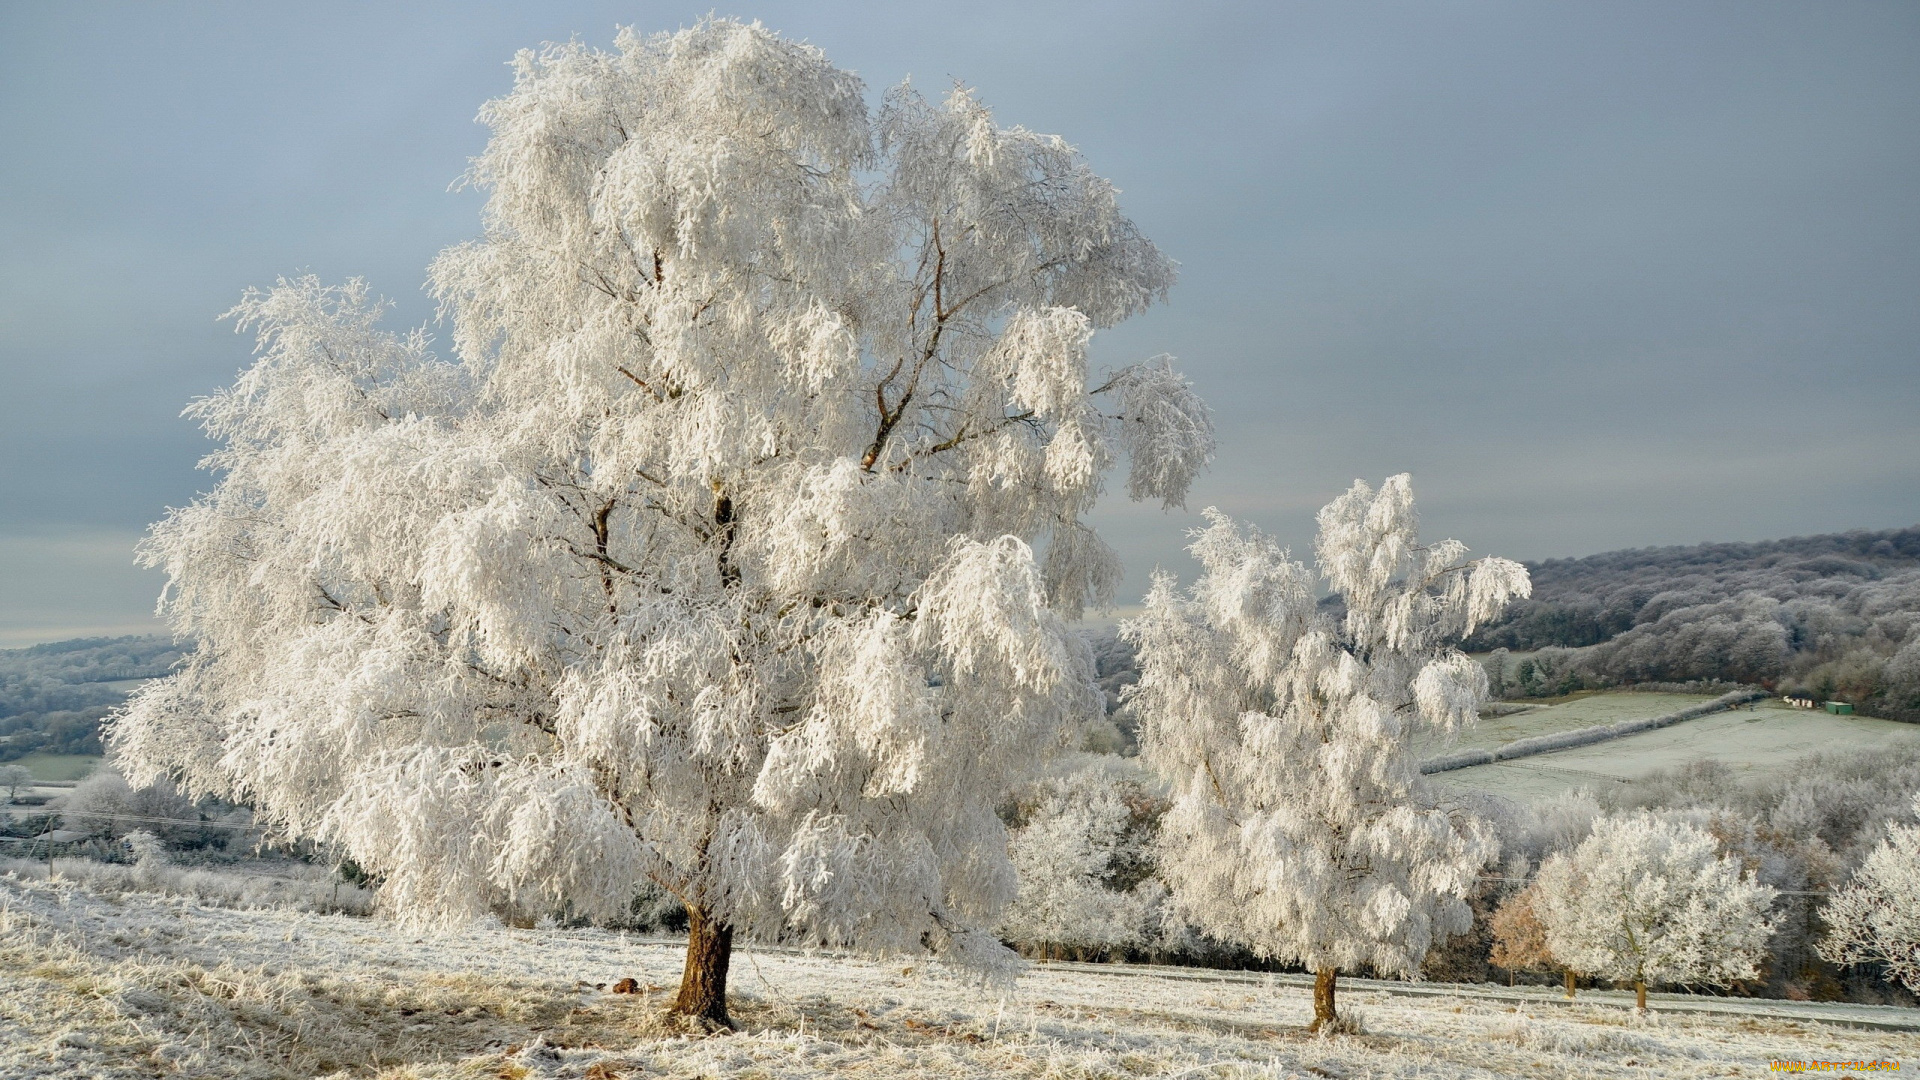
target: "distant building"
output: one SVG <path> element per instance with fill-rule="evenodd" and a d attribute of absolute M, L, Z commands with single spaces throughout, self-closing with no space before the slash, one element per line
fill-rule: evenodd
<path fill-rule="evenodd" d="M 1839 701 L 1826 701 L 1823 706 L 1828 713 L 1839 715 L 1853 714 L 1855 710 L 1853 704 Z"/>
<path fill-rule="evenodd" d="M 1818 702 L 1811 694 L 1796 691 L 1783 696 L 1783 701 L 1793 707 L 1800 708 L 1813 709 L 1818 707 Z"/>

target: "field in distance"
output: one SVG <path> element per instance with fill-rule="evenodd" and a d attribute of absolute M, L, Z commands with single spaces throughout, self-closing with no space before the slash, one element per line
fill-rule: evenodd
<path fill-rule="evenodd" d="M 36 781 L 60 783 L 76 781 L 88 775 L 103 759 L 99 755 L 32 753 L 7 763 L 25 767 L 32 773 Z"/>
<path fill-rule="evenodd" d="M 1576 748 L 1437 774 L 1434 779 L 1447 786 L 1530 801 L 1547 798 L 1578 786 L 1599 790 L 1703 757 L 1725 763 L 1743 782 L 1786 775 L 1811 754 L 1869 750 L 1920 744 L 1920 726 L 1858 715 L 1842 716 L 1791 707 L 1776 699 L 1765 699 L 1746 707 L 1695 718 L 1667 727 Z M 1615 692 L 1582 696 L 1563 703 L 1484 720 L 1458 741 L 1460 747 L 1489 748 L 1522 738 L 1667 714 L 1713 699 L 1708 695 Z"/>

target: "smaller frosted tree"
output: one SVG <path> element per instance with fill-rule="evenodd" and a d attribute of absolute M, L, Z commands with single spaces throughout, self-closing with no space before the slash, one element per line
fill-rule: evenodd
<path fill-rule="evenodd" d="M 1345 603 L 1338 615 L 1317 604 L 1311 574 L 1267 536 L 1242 530 L 1215 509 L 1190 548 L 1205 572 L 1185 596 L 1167 575 L 1157 575 L 1143 615 L 1123 628 L 1139 649 L 1140 681 L 1128 694 L 1142 722 L 1142 757 L 1169 781 L 1173 805 L 1162 821 L 1159 863 L 1179 905 L 1202 929 L 1267 957 L 1303 964 L 1316 972 L 1314 1031 L 1336 1020 L 1336 972 L 1363 967 L 1390 974 L 1411 974 L 1436 942 L 1470 927 L 1467 899 L 1498 846 L 1488 825 L 1461 807 L 1445 805 L 1417 772 L 1420 742 L 1473 724 L 1488 687 L 1484 670 L 1452 645 L 1529 590 L 1525 568 L 1504 559 L 1467 560 L 1459 542 L 1419 545 L 1409 477 L 1402 473 L 1375 491 L 1362 481 L 1320 512 L 1316 551 L 1321 575 Z"/>
<path fill-rule="evenodd" d="M 165 842 L 156 834 L 143 828 L 128 832 L 121 840 L 128 852 L 141 864 L 148 865 L 166 862 L 167 850 Z"/>
<path fill-rule="evenodd" d="M 1008 851 L 1020 881 L 1018 896 L 1009 907 L 1000 933 L 1011 940 L 1039 945 L 1044 956 L 1054 947 L 1111 948 L 1144 943 L 1150 935 L 1149 925 L 1165 894 L 1164 886 L 1153 880 L 1143 880 L 1141 805 L 1152 797 L 1138 781 L 1120 774 L 1118 765 L 1100 762 L 1038 781 L 1022 793 L 1015 808 L 1023 822 L 1012 834 Z"/>
<path fill-rule="evenodd" d="M 1492 651 L 1483 662 L 1488 677 L 1490 697 L 1498 698 L 1504 696 L 1511 683 L 1513 666 L 1508 648 L 1502 647 Z"/>
<path fill-rule="evenodd" d="M 1489 959 L 1494 965 L 1510 969 L 1538 969 L 1551 963 L 1551 955 L 1547 947 L 1544 927 L 1532 907 L 1533 892 L 1530 887 L 1511 896 L 1501 904 L 1492 917 L 1491 926 L 1493 941 Z"/>
<path fill-rule="evenodd" d="M 1876 963 L 1884 965 L 1886 977 L 1920 994 L 1920 827 L 1894 825 L 1886 838 L 1867 858 L 1846 889 L 1831 899 L 1823 914 L 1830 932 L 1817 948 L 1823 957 L 1841 964 Z M 1920 796 L 1916 796 L 1913 809 L 1920 815 Z"/>
<path fill-rule="evenodd" d="M 1599 820 L 1591 836 L 1573 851 L 1548 858 L 1535 881 L 1533 907 L 1545 927 L 1549 952 L 1571 971 L 1634 985 L 1639 1009 L 1645 1010 L 1648 982 L 1721 984 L 1758 977 L 1758 964 L 1776 927 L 1768 913 L 1777 891 L 1759 883 L 1733 858 L 1720 855 L 1713 837 L 1692 825 L 1641 812 Z"/>
<path fill-rule="evenodd" d="M 34 779 L 30 771 L 23 766 L 13 765 L 0 766 L 0 787 L 6 790 L 9 803 L 17 797 L 19 792 L 23 788 L 29 789 L 34 785 Z"/>

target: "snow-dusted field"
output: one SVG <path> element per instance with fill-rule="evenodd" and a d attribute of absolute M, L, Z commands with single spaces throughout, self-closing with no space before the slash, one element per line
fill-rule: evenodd
<path fill-rule="evenodd" d="M 1889 749 L 1920 741 L 1920 726 L 1858 715 L 1843 716 L 1792 708 L 1777 700 L 1763 700 L 1752 711 L 1737 709 L 1697 718 L 1666 728 L 1528 758 L 1441 773 L 1435 778 L 1445 786 L 1493 793 L 1521 800 L 1545 799 L 1574 787 L 1604 785 L 1613 779 L 1637 779 L 1660 769 L 1672 769 L 1698 757 L 1725 762 L 1741 780 L 1791 775 L 1811 754 Z M 1462 746 L 1492 746 L 1518 738 L 1667 713 L 1712 699 L 1701 695 L 1622 693 L 1597 695 L 1546 708 L 1482 721 L 1460 741 Z"/>
<path fill-rule="evenodd" d="M 184 898 L 102 895 L 71 885 L 0 877 L 0 1077 L 580 1077 L 1197 1077 L 1636 1077 L 1763 1076 L 1771 1059 L 1920 1059 L 1920 1034 L 1856 1029 L 1782 1018 L 1670 1014 L 1641 1022 L 1616 1004 L 1530 1005 L 1479 999 L 1470 991 L 1413 998 L 1361 990 L 1342 997 L 1364 1014 L 1368 1034 L 1319 1039 L 1305 1035 L 1309 992 L 1284 981 L 1225 981 L 1043 967 L 1007 991 L 979 987 L 915 963 L 743 952 L 735 960 L 737 1034 L 700 1039 L 669 1035 L 656 1020 L 664 989 L 674 984 L 681 958 L 675 946 L 596 931 L 479 928 L 444 936 L 412 934 L 384 922 L 341 916 L 203 908 Z M 628 976 L 653 989 L 630 997 L 600 989 Z"/>

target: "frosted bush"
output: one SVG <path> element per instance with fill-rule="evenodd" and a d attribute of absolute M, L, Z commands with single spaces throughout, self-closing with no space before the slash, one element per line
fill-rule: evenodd
<path fill-rule="evenodd" d="M 1161 944 L 1165 887 L 1145 876 L 1149 869 L 1147 850 L 1159 805 L 1151 780 L 1125 762 L 1087 755 L 1070 767 L 1022 789 L 1015 808 L 1024 821 L 1014 832 L 1009 850 L 1020 881 L 1019 892 L 1000 930 L 1004 937 L 1043 948 L 1119 948 Z"/>
<path fill-rule="evenodd" d="M 165 844 L 156 834 L 146 830 L 135 830 L 128 833 L 122 838 L 122 842 L 138 864 L 165 864 L 167 856 Z"/>

